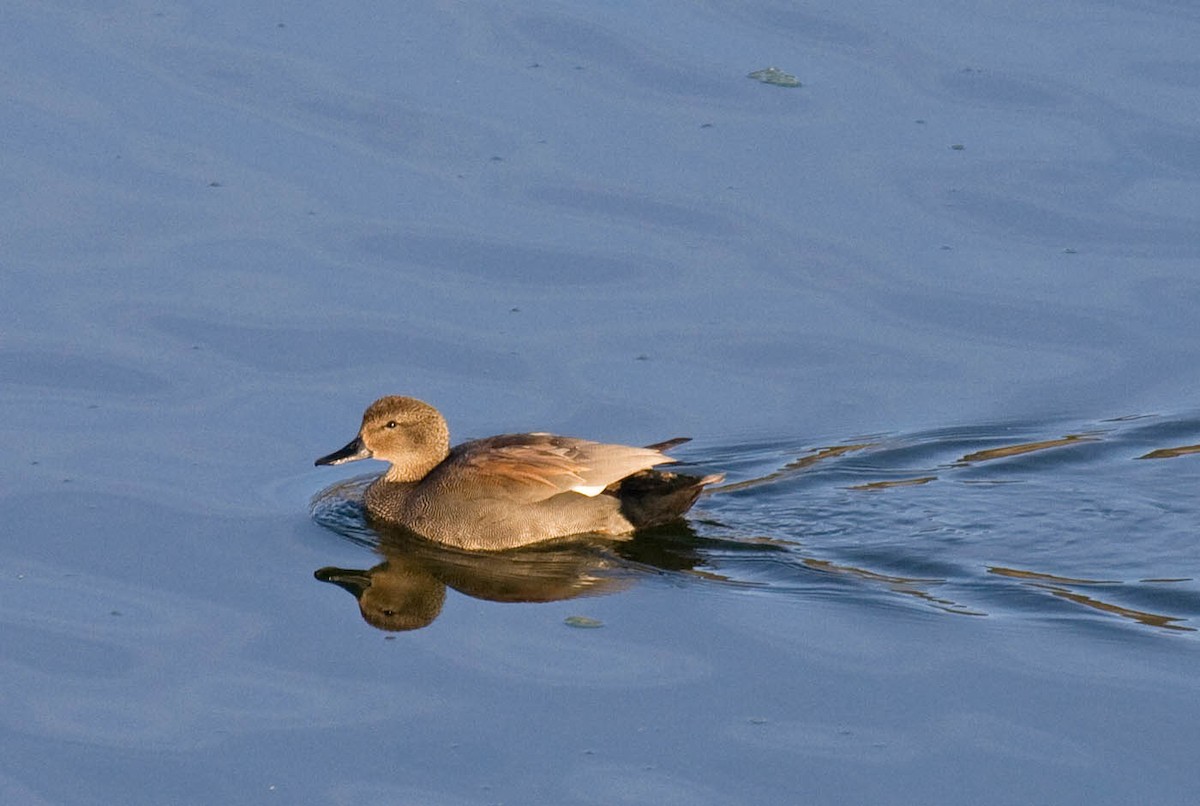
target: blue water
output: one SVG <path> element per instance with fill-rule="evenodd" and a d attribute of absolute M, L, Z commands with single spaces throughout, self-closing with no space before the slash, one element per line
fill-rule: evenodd
<path fill-rule="evenodd" d="M 1087 628 L 1193 634 L 1200 626 L 1200 592 L 1189 526 L 1180 514 L 1195 478 L 1177 465 L 1200 453 L 1200 418 L 1147 416 L 1089 423 L 1045 423 L 1038 429 L 1014 424 L 951 428 L 907 435 L 880 435 L 851 443 L 817 446 L 750 444 L 693 448 L 684 461 L 698 470 L 725 468 L 733 477 L 706 496 L 689 523 L 643 533 L 628 541 L 576 540 L 491 556 L 448 550 L 367 524 L 361 504 L 362 492 L 374 475 L 361 475 L 323 489 L 312 501 L 314 520 L 385 560 L 377 569 L 355 569 L 377 578 L 371 593 L 382 595 L 388 575 L 407 574 L 402 591 L 426 577 L 475 597 L 539 601 L 626 589 L 630 579 L 659 576 L 710 586 L 811 598 L 856 599 L 959 615 L 1086 623 Z M 528 588 L 513 587 L 513 578 L 528 579 Z M 362 585 L 348 589 L 361 598 Z"/>
<path fill-rule="evenodd" d="M 17 2 L 0 12 L 0 128 L 4 134 L 0 229 L 0 695 L 0 802 L 25 804 L 176 803 L 1191 803 L 1200 787 L 1200 648 L 1199 523 L 1200 269 L 1200 12 L 1178 1 L 979 4 L 783 3 L 292 8 L 248 4 Z M 455 440 L 536 429 L 632 444 L 690 435 L 678 458 L 728 481 L 696 505 L 687 524 L 620 542 L 574 541 L 498 558 L 451 552 L 371 530 L 355 503 L 360 471 L 311 467 L 352 436 L 369 401 L 389 392 L 421 396 L 445 412 Z M 802 87 L 769 86 L 747 76 L 771 65 L 797 77 Z"/>

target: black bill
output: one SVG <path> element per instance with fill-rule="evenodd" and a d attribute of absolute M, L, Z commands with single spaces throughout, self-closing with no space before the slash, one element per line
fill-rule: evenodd
<path fill-rule="evenodd" d="M 335 465 L 372 457 L 371 451 L 365 447 L 360 437 L 356 438 L 339 450 L 315 460 L 315 466 Z"/>

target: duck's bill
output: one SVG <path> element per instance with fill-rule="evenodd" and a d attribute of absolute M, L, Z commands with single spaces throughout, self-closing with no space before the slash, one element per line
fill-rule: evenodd
<path fill-rule="evenodd" d="M 314 572 L 314 577 L 318 580 L 336 585 L 358 597 L 372 584 L 370 574 L 362 570 L 343 569 L 335 567 L 324 567 Z"/>
<path fill-rule="evenodd" d="M 315 460 L 315 466 L 335 465 L 372 457 L 371 451 L 362 443 L 361 438 L 356 437 L 355 439 L 339 450 Z"/>

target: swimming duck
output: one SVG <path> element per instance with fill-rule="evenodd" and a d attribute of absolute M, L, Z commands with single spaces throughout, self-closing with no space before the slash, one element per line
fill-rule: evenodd
<path fill-rule="evenodd" d="M 509 434 L 469 441 L 450 448 L 447 422 L 436 408 L 412 397 L 386 396 L 366 408 L 358 435 L 342 449 L 314 461 L 318 467 L 377 457 L 391 466 L 367 488 L 364 498 L 368 515 L 385 523 L 405 528 L 432 541 L 469 550 L 501 550 L 577 534 L 623 535 L 678 519 L 691 507 L 706 485 L 722 481 L 723 474 L 694 476 L 653 469 L 675 461 L 662 452 L 689 440 L 680 438 L 644 447 L 607 444 L 545 433 Z"/>

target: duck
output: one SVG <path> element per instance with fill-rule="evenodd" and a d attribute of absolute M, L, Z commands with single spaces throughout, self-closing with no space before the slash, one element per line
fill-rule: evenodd
<path fill-rule="evenodd" d="M 613 444 L 541 432 L 497 435 L 450 446 L 448 422 L 434 406 L 412 397 L 393 395 L 379 398 L 365 410 L 357 436 L 339 450 L 315 460 L 315 466 L 332 466 L 370 458 L 389 462 L 389 467 L 366 488 L 363 503 L 370 519 L 405 530 L 433 542 L 470 551 L 500 551 L 571 536 L 594 535 L 618 538 L 681 519 L 708 486 L 724 480 L 724 474 L 692 475 L 662 470 L 659 466 L 676 462 L 664 452 L 690 439 L 677 438 L 642 447 Z"/>

